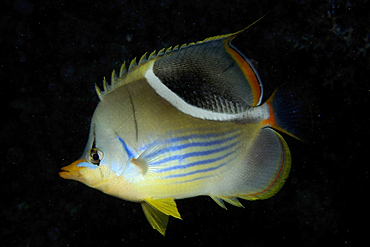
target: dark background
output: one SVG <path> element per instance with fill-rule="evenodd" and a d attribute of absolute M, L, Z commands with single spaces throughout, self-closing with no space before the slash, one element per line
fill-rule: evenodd
<path fill-rule="evenodd" d="M 238 1 L 130 1 L 47 1 L 15 0 L 0 3 L 0 68 L 2 108 L 1 113 L 1 161 L 0 246 L 134 246 L 151 244 L 205 246 L 211 245 L 268 246 L 283 244 L 290 246 L 321 246 L 328 243 L 334 246 L 364 246 L 368 232 L 368 206 L 365 186 L 369 184 L 369 160 L 365 158 L 369 148 L 369 118 L 370 20 L 368 1 L 333 0 L 309 1 L 298 0 L 274 1 L 258 0 Z M 265 99 L 278 86 L 286 82 L 293 88 L 302 92 L 312 105 L 314 126 L 309 143 L 302 143 L 291 138 L 286 139 L 291 149 L 293 162 L 290 176 L 282 190 L 271 199 L 252 202 L 242 200 L 245 210 L 228 205 L 228 210 L 223 210 L 208 197 L 199 197 L 176 201 L 183 220 L 171 218 L 165 238 L 151 228 L 138 204 L 124 201 L 106 195 L 77 182 L 64 180 L 58 176 L 58 170 L 79 157 L 87 139 L 90 118 L 98 101 L 93 83 L 100 85 L 103 77 L 110 78 L 111 69 L 119 69 L 122 62 L 163 47 L 200 40 L 216 35 L 238 31 L 268 12 L 266 17 L 235 40 L 234 44 L 255 62 L 265 87 Z"/>

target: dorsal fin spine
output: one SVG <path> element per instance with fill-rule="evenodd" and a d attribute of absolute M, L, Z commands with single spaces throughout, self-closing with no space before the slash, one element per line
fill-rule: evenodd
<path fill-rule="evenodd" d="M 165 48 L 162 48 L 157 54 L 157 56 L 161 56 L 164 55 Z"/>
<path fill-rule="evenodd" d="M 103 91 L 106 92 L 107 90 L 107 84 L 108 84 L 105 77 L 103 79 Z"/>
<path fill-rule="evenodd" d="M 130 64 L 128 70 L 129 73 L 133 68 L 137 66 L 136 57 L 130 62 Z"/>
<path fill-rule="evenodd" d="M 187 47 L 187 45 L 186 44 L 182 44 L 179 49 L 181 50 L 182 49 Z"/>
<path fill-rule="evenodd" d="M 95 89 L 97 94 L 99 98 L 100 100 L 101 98 L 102 92 L 101 91 L 97 84 L 95 82 Z"/>
<path fill-rule="evenodd" d="M 155 57 L 156 57 L 156 50 L 155 50 L 151 53 L 150 54 L 148 58 L 148 60 L 150 60 Z"/>
<path fill-rule="evenodd" d="M 147 61 L 147 60 L 146 56 L 147 52 L 145 53 L 144 54 L 140 59 L 138 65 L 139 65 Z"/>
<path fill-rule="evenodd" d="M 165 55 L 166 54 L 172 51 L 172 46 L 168 47 L 165 51 Z"/>
<path fill-rule="evenodd" d="M 126 62 L 125 60 L 121 66 L 120 70 L 119 77 L 120 78 L 125 74 L 127 70 L 126 67 Z"/>
<path fill-rule="evenodd" d="M 117 78 L 117 76 L 115 70 L 113 70 L 111 76 L 111 84 L 107 86 L 109 87 L 112 86 L 115 82 Z"/>

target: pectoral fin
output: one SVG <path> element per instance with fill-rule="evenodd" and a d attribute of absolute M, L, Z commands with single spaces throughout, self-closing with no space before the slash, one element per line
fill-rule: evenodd
<path fill-rule="evenodd" d="M 169 216 L 172 216 L 176 218 L 181 219 L 181 217 L 177 209 L 176 203 L 175 203 L 174 199 L 170 198 L 162 199 L 152 199 L 148 198 L 143 202 L 141 204 L 145 215 L 152 227 L 157 230 L 164 236 L 167 227 Z"/>

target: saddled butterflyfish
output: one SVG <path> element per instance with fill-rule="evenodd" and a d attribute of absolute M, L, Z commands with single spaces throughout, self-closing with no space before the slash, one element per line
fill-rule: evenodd
<path fill-rule="evenodd" d="M 246 28 L 238 32 L 212 37 L 198 42 L 163 49 L 148 56 L 145 53 L 137 63 L 135 58 L 127 68 L 124 62 L 118 75 L 113 71 L 110 83 L 103 79 L 103 91 L 96 86 L 97 95 L 100 99 L 92 118 L 88 142 L 80 159 L 62 168 L 59 174 L 62 178 L 76 180 L 105 193 L 128 201 L 139 202 L 150 225 L 164 236 L 170 215 L 181 220 L 175 200 L 205 195 L 210 197 L 219 205 L 225 209 L 224 201 L 239 207 L 243 207 L 238 198 L 249 200 L 264 199 L 271 197 L 281 189 L 288 176 L 291 166 L 291 155 L 286 141 L 276 130 L 300 139 L 299 130 L 302 104 L 285 90 L 286 86 L 276 90 L 266 101 L 262 103 L 263 89 L 260 77 L 252 64 L 231 42 L 239 34 L 243 32 Z"/>

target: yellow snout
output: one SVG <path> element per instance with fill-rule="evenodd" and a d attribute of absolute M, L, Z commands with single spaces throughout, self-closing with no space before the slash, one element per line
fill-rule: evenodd
<path fill-rule="evenodd" d="M 61 171 L 59 172 L 59 176 L 65 179 L 70 179 L 79 180 L 77 179 L 82 177 L 82 176 L 80 172 L 83 169 L 85 169 L 85 167 L 78 167 L 77 165 L 83 162 L 87 162 L 87 160 L 85 159 L 80 159 L 82 160 L 78 160 L 67 166 L 61 168 Z"/>

